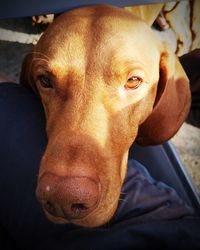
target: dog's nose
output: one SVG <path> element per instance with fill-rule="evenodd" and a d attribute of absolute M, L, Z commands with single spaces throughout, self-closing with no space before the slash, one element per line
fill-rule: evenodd
<path fill-rule="evenodd" d="M 79 219 L 84 217 L 93 211 L 97 206 L 99 201 L 100 195 L 100 182 L 97 181 L 89 177 L 77 176 L 67 177 L 59 176 L 49 173 L 45 173 L 39 180 L 36 192 L 37 199 L 41 202 L 43 206 L 48 212 L 54 216 L 64 218 L 68 220 L 75 219 Z"/>

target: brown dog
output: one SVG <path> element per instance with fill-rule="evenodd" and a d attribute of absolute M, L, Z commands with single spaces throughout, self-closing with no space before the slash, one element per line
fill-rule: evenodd
<path fill-rule="evenodd" d="M 41 203 L 48 218 L 55 222 L 62 223 L 70 222 L 82 226 L 94 227 L 106 223 L 113 215 L 117 207 L 121 189 L 126 173 L 129 148 L 135 139 L 141 144 L 145 145 L 162 143 L 174 135 L 186 117 L 190 106 L 190 94 L 188 80 L 180 64 L 174 54 L 156 38 L 148 25 L 130 13 L 122 9 L 106 6 L 94 6 L 72 10 L 58 17 L 43 35 L 34 49 L 24 60 L 21 76 L 21 82 L 29 86 L 40 95 L 45 110 L 47 125 L 48 144 L 41 163 L 36 194 Z"/>

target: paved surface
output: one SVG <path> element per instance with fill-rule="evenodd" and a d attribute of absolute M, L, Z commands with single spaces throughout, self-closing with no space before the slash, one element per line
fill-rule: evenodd
<path fill-rule="evenodd" d="M 22 19 L 8 20 L 0 20 L 0 72 L 4 72 L 14 80 L 18 82 L 21 64 L 22 61 L 25 54 L 31 50 L 32 46 L 32 42 L 36 42 L 45 27 L 38 26 L 32 27 L 30 18 L 20 18 Z M 184 124 L 172 141 L 180 155 L 181 158 L 187 168 L 197 187 L 200 193 L 200 129 L 199 129 L 187 124 Z"/>
<path fill-rule="evenodd" d="M 176 149 L 180 155 L 181 159 L 186 167 L 193 180 L 194 181 L 199 192 L 200 194 L 200 129 L 185 123 L 184 123 L 181 128 L 176 135 L 172 139 L 173 144 L 175 145 Z"/>

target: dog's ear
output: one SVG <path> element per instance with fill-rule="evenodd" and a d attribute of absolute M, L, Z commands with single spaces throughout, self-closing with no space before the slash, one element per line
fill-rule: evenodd
<path fill-rule="evenodd" d="M 150 26 L 151 26 L 158 16 L 164 4 L 153 4 L 149 5 L 141 5 L 137 6 L 125 7 L 125 9 L 129 11 L 141 19 L 147 24 Z"/>
<path fill-rule="evenodd" d="M 190 107 L 191 100 L 191 96 L 189 84 L 189 81 L 178 59 L 175 54 L 171 52 L 165 44 L 163 52 L 161 55 L 160 66 L 160 77 L 157 89 L 157 94 L 153 110 L 149 117 L 140 125 L 137 138 L 137 142 L 142 145 L 153 145 L 160 144 L 166 141 L 172 137 L 178 130 L 187 117 Z"/>
<path fill-rule="evenodd" d="M 25 86 L 32 89 L 33 91 L 37 93 L 37 90 L 35 85 L 34 82 L 31 71 L 33 58 L 33 53 L 30 53 L 26 55 L 22 63 L 20 77 L 20 83 Z"/>

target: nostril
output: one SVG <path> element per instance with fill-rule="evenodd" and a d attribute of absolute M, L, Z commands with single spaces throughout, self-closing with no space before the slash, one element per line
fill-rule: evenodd
<path fill-rule="evenodd" d="M 43 208 L 50 214 L 54 216 L 60 217 L 64 217 L 65 215 L 63 212 L 62 207 L 59 207 L 61 206 L 55 204 L 55 205 L 52 203 L 48 201 L 43 203 L 41 204 L 43 204 Z"/>
<path fill-rule="evenodd" d="M 78 203 L 76 204 L 72 204 L 71 207 L 71 211 L 76 214 L 79 214 L 87 210 L 89 208 L 85 207 L 87 206 L 82 203 Z"/>
<path fill-rule="evenodd" d="M 42 203 L 44 204 L 44 208 L 48 211 L 53 214 L 55 213 L 55 208 L 51 202 L 47 201 L 48 202 Z"/>
<path fill-rule="evenodd" d="M 56 208 L 52 202 L 48 201 L 41 201 L 42 204 L 44 209 L 49 213 L 53 215 L 57 214 L 58 212 Z"/>
<path fill-rule="evenodd" d="M 86 216 L 91 210 L 92 212 L 92 207 L 89 206 L 89 203 L 88 205 L 84 203 L 74 203 L 70 204 L 70 203 L 64 207 L 62 207 L 62 210 L 65 215 L 65 217 L 69 219 L 69 220 L 72 219 L 79 219 Z"/>

